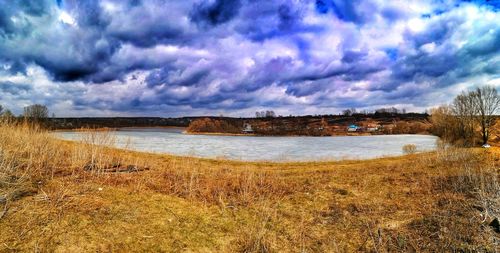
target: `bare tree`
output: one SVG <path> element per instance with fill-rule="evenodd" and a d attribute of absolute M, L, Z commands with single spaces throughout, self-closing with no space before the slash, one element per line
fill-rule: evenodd
<path fill-rule="evenodd" d="M 495 114 L 500 107 L 500 98 L 496 89 L 492 86 L 484 86 L 472 91 L 463 92 L 455 98 L 451 106 L 442 106 L 431 111 L 431 121 L 433 124 L 433 132 L 447 140 L 453 142 L 460 141 L 463 145 L 470 146 L 476 144 L 477 131 L 479 127 L 483 145 L 488 143 L 490 135 L 490 129 L 494 124 Z"/>
<path fill-rule="evenodd" d="M 477 96 L 476 92 L 463 92 L 455 98 L 452 105 L 452 109 L 453 113 L 456 117 L 457 121 L 457 128 L 458 134 L 462 137 L 464 141 L 464 145 L 471 146 L 475 144 L 475 131 L 477 124 L 476 116 L 478 113 L 478 108 L 476 105 Z"/>
<path fill-rule="evenodd" d="M 489 139 L 490 129 L 494 122 L 494 117 L 496 112 L 500 106 L 500 97 L 497 92 L 496 88 L 492 86 L 482 86 L 484 87 L 477 88 L 475 92 L 475 99 L 478 112 L 481 129 L 481 132 L 483 144 L 487 144 Z"/>
<path fill-rule="evenodd" d="M 47 118 L 48 118 L 49 113 L 48 109 L 45 105 L 35 104 L 36 105 L 31 105 L 24 108 L 24 111 L 23 116 L 27 119 L 34 122 L 38 122 L 43 121 Z"/>
<path fill-rule="evenodd" d="M 258 118 L 265 118 L 266 116 L 266 111 L 262 111 L 257 113 Z"/>
<path fill-rule="evenodd" d="M 394 107 L 391 107 L 387 108 L 380 108 L 376 110 L 375 111 L 376 114 L 398 114 L 399 112 L 400 111 L 396 108 Z"/>
<path fill-rule="evenodd" d="M 15 118 L 14 114 L 11 111 L 0 105 L 0 122 L 7 123 L 12 122 Z"/>
<path fill-rule="evenodd" d="M 431 130 L 435 135 L 439 136 L 445 140 L 452 142 L 457 139 L 456 131 L 455 131 L 457 123 L 456 117 L 454 117 L 452 110 L 450 106 L 441 106 L 430 111 L 431 115 L 430 120 L 432 124 L 432 128 Z"/>
<path fill-rule="evenodd" d="M 266 111 L 265 113 L 265 117 L 268 118 L 274 118 L 276 116 L 275 112 L 271 110 L 272 111 Z"/>
<path fill-rule="evenodd" d="M 15 120 L 15 116 L 14 115 L 11 111 L 7 109 L 8 110 L 4 110 L 0 115 L 0 121 L 7 122 L 13 122 Z"/>
<path fill-rule="evenodd" d="M 342 111 L 342 114 L 345 116 L 351 116 L 354 112 L 350 109 L 346 109 Z"/>

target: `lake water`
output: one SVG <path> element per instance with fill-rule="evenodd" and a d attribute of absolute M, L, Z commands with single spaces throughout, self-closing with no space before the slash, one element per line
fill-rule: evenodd
<path fill-rule="evenodd" d="M 353 159 L 365 159 L 381 157 L 403 155 L 402 147 L 407 144 L 415 144 L 418 151 L 426 151 L 435 150 L 437 137 L 426 135 L 393 135 L 359 136 L 317 137 L 274 137 L 240 136 L 196 135 L 182 134 L 183 129 L 167 128 L 137 128 L 135 129 L 121 129 L 112 133 L 115 139 L 115 147 L 126 148 L 133 150 L 177 155 L 252 161 L 307 161 Z M 69 140 L 81 140 L 87 134 L 83 132 L 56 132 L 57 137 Z"/>

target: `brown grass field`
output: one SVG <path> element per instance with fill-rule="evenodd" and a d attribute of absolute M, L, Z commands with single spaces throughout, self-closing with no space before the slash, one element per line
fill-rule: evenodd
<path fill-rule="evenodd" d="M 493 218 L 500 216 L 500 148 L 476 149 L 439 148 L 436 152 L 423 153 L 391 158 L 355 161 L 291 163 L 242 162 L 158 155 L 107 148 L 99 145 L 112 143 L 114 138 L 105 132 L 91 133 L 85 142 L 77 143 L 56 140 L 50 133 L 25 126 L 0 125 L 0 252 L 289 252 L 496 252 L 500 250 L 500 236 L 489 224 Z"/>

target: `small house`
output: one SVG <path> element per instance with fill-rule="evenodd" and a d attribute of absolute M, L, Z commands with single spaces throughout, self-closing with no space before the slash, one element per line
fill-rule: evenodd
<path fill-rule="evenodd" d="M 249 123 L 245 123 L 243 127 L 243 133 L 253 133 L 254 131 L 252 127 Z"/>
<path fill-rule="evenodd" d="M 354 132 L 358 131 L 359 127 L 357 125 L 353 124 L 351 125 L 349 125 L 347 129 L 348 132 Z"/>
<path fill-rule="evenodd" d="M 380 125 L 374 124 L 368 124 L 367 129 L 368 132 L 375 132 L 380 130 Z"/>

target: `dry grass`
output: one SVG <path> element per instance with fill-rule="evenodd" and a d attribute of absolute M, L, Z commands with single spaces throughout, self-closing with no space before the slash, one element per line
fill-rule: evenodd
<path fill-rule="evenodd" d="M 63 156 L 63 150 L 58 147 L 57 142 L 47 132 L 41 132 L 38 128 L 25 125 L 14 127 L 7 125 L 0 125 L 0 197 L 7 203 L 38 192 L 38 186 L 49 180 L 53 179 L 57 170 L 61 168 Z"/>
<path fill-rule="evenodd" d="M 363 161 L 291 163 L 239 162 L 158 155 L 113 149 L 102 146 L 112 144 L 114 138 L 108 133 L 92 133 L 81 143 L 66 142 L 53 139 L 49 133 L 24 126 L 1 125 L 0 130 L 0 209 L 4 197 L 8 210 L 0 220 L 0 251 L 29 251 L 92 252 L 99 251 L 140 252 L 144 251 L 245 252 L 336 252 L 479 251 L 492 252 L 499 249 L 498 235 L 487 225 L 493 217 L 500 215 L 499 181 L 500 150 L 441 149 L 436 152 Z M 128 173 L 109 172 L 108 168 L 126 166 L 147 169 Z"/>

